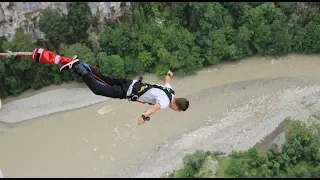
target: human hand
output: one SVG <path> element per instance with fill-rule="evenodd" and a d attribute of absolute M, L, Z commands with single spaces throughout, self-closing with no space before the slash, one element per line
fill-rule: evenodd
<path fill-rule="evenodd" d="M 169 69 L 167 73 L 168 74 L 171 76 L 173 76 L 173 74 Z"/>
<path fill-rule="evenodd" d="M 76 54 L 73 58 L 73 60 L 75 60 L 79 59 L 77 55 Z"/>
<path fill-rule="evenodd" d="M 144 119 L 141 117 L 139 117 L 138 120 L 138 125 L 142 125 L 144 123 Z"/>

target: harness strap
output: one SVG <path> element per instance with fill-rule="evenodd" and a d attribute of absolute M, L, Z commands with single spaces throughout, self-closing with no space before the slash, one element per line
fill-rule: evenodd
<path fill-rule="evenodd" d="M 128 96 L 128 100 L 131 101 L 138 101 L 138 98 L 148 91 L 149 90 L 153 88 L 157 88 L 165 92 L 168 98 L 169 98 L 170 103 L 172 99 L 172 94 L 175 94 L 174 90 L 173 90 L 170 88 L 168 88 L 154 84 L 142 83 L 142 78 L 140 77 L 139 81 L 136 82 L 133 86 L 132 92 L 130 96 Z M 152 103 L 148 103 L 149 105 L 153 105 Z M 141 103 L 145 104 L 144 102 Z"/>

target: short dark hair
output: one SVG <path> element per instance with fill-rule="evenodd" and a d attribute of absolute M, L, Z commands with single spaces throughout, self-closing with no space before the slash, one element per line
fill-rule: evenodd
<path fill-rule="evenodd" d="M 175 102 L 177 106 L 180 110 L 185 111 L 188 109 L 189 105 L 189 101 L 185 98 L 175 98 Z"/>

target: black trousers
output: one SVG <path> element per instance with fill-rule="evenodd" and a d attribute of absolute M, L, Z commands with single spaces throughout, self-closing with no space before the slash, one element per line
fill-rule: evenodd
<path fill-rule="evenodd" d="M 96 69 L 91 66 L 90 66 L 92 73 L 93 74 L 109 84 L 110 85 L 104 85 L 100 83 L 99 82 L 95 77 L 88 73 L 89 74 L 83 75 L 83 77 L 84 81 L 94 94 L 108 97 L 113 98 L 125 99 L 127 97 L 126 94 L 129 87 L 133 81 L 134 80 L 123 78 L 112 78 L 105 76 L 100 72 Z"/>

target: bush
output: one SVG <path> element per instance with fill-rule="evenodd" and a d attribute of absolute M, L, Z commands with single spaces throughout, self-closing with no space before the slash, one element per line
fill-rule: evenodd
<path fill-rule="evenodd" d="M 105 53 L 99 53 L 97 57 L 97 61 L 100 67 L 102 72 L 107 75 L 117 77 L 123 77 L 125 76 L 124 63 L 123 59 L 120 56 L 116 55 L 107 56 L 107 54 Z"/>
<path fill-rule="evenodd" d="M 182 173 L 180 174 L 182 174 L 181 178 L 193 178 L 196 171 L 195 172 L 194 168 L 189 165 L 186 165 L 182 171 Z"/>
<path fill-rule="evenodd" d="M 201 150 L 196 150 L 196 152 L 192 154 L 188 154 L 183 158 L 183 162 L 185 166 L 189 166 L 188 165 L 194 169 L 195 170 L 199 170 L 202 165 L 206 159 L 208 157 L 209 153 Z"/>

